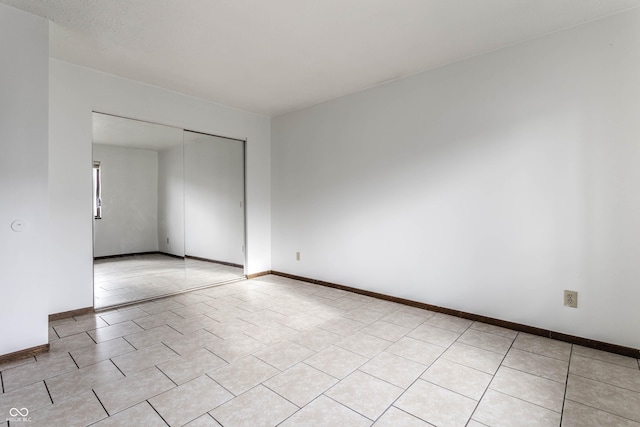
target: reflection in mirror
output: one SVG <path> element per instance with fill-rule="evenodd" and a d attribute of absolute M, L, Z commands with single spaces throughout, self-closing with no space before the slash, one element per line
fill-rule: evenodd
<path fill-rule="evenodd" d="M 244 278 L 244 142 L 198 134 L 197 138 L 182 129 L 97 113 L 93 113 L 94 217 L 94 307 L 101 308 L 133 302 Z M 231 196 L 240 207 L 231 214 L 229 203 Z M 190 149 L 185 149 L 184 140 L 189 140 Z M 194 224 L 184 222 L 187 214 Z M 234 147 L 232 157 L 228 148 L 231 143 Z M 187 160 L 185 153 L 198 159 Z"/>
<path fill-rule="evenodd" d="M 185 248 L 188 286 L 201 286 L 201 282 L 215 276 L 217 282 L 229 281 L 244 274 L 244 142 L 195 132 L 184 131 L 184 148 L 185 184 L 184 188 L 185 206 Z"/>

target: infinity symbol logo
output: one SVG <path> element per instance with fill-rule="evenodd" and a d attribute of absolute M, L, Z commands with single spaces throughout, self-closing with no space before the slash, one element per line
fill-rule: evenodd
<path fill-rule="evenodd" d="M 15 408 L 11 408 L 9 412 L 10 416 L 14 417 L 18 416 L 25 417 L 29 414 L 29 410 L 26 408 L 19 409 Z"/>

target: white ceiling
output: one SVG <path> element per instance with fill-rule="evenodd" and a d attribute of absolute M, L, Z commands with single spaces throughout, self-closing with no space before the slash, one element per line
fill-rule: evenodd
<path fill-rule="evenodd" d="M 4 3 L 47 18 L 52 22 L 50 33 L 51 57 L 249 111 L 270 115 L 277 115 L 367 88 L 377 84 L 420 72 L 639 6 L 639 0 L 178 0 L 0 0 Z"/>

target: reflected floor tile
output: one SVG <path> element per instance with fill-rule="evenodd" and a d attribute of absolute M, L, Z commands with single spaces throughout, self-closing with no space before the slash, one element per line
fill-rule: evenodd
<path fill-rule="evenodd" d="M 574 374 L 637 392 L 640 392 L 640 370 L 637 368 L 629 368 L 622 366 L 609 363 L 594 359 L 573 354 L 571 358 L 570 368 L 569 371 Z"/>
<path fill-rule="evenodd" d="M 543 337 L 528 334 L 520 332 L 513 344 L 513 348 L 524 350 L 565 361 L 569 361 L 571 350 L 571 344 Z"/>
<path fill-rule="evenodd" d="M 451 426 L 465 426 L 476 406 L 477 401 L 419 379 L 398 399 L 394 405 L 400 409 L 428 422 L 435 425 L 444 427 Z"/>
<path fill-rule="evenodd" d="M 372 425 L 370 420 L 333 400 L 324 396 L 320 396 L 309 404 L 284 421 L 280 426 L 285 427 L 303 426 L 326 427 L 345 426 L 354 427 L 366 427 Z"/>
<path fill-rule="evenodd" d="M 640 393 L 638 393 L 571 374 L 569 374 L 566 395 L 566 399 L 608 412 L 640 423 Z"/>
<path fill-rule="evenodd" d="M 107 414 L 94 393 L 91 391 L 87 391 L 60 402 L 28 414 L 32 421 L 27 424 L 30 426 L 80 426 L 89 425 L 107 417 Z"/>
<path fill-rule="evenodd" d="M 502 365 L 545 378 L 560 382 L 565 384 L 569 364 L 568 362 L 513 348 L 508 353 L 502 364 Z"/>
<path fill-rule="evenodd" d="M 236 427 L 269 427 L 277 425 L 298 410 L 295 405 L 263 386 L 260 385 L 222 405 L 209 413 L 223 426 Z"/>
<path fill-rule="evenodd" d="M 268 379 L 278 374 L 280 371 L 253 356 L 248 356 L 225 366 L 208 373 L 208 375 L 234 394 L 239 395 Z"/>
<path fill-rule="evenodd" d="M 338 382 L 337 379 L 308 365 L 301 363 L 279 374 L 264 382 L 264 385 L 298 406 L 301 407 L 307 404 Z"/>
<path fill-rule="evenodd" d="M 392 406 L 372 425 L 375 427 L 427 427 L 432 425 L 410 414 Z"/>
<path fill-rule="evenodd" d="M 426 366 L 391 353 L 384 351 L 359 368 L 359 370 L 366 373 L 400 387 L 405 388 L 412 384 L 425 370 Z"/>
<path fill-rule="evenodd" d="M 584 405 L 574 402 L 570 400 L 566 400 L 564 406 L 562 421 L 562 427 L 603 427 L 607 426 L 616 427 L 640 427 L 640 423 L 636 422 Z"/>
<path fill-rule="evenodd" d="M 93 389 L 109 414 L 114 414 L 144 401 L 172 388 L 176 387 L 174 383 L 160 371 L 155 367 L 139 372 L 125 378 L 97 386 Z"/>
<path fill-rule="evenodd" d="M 318 369 L 339 379 L 342 379 L 368 361 L 368 359 L 362 356 L 336 346 L 332 346 L 305 360 L 305 363 L 310 365 Z"/>
<path fill-rule="evenodd" d="M 506 427 L 520 426 L 543 427 L 556 427 L 560 425 L 560 414 L 550 410 L 499 392 L 489 389 L 485 394 L 473 415 L 473 419 L 487 426 Z"/>
<path fill-rule="evenodd" d="M 561 413 L 565 389 L 564 384 L 543 378 L 503 366 L 499 369 L 491 383 L 490 388 L 497 391 L 546 408 Z"/>
<path fill-rule="evenodd" d="M 0 395 L 0 420 L 5 420 L 11 417 L 11 408 L 27 408 L 31 412 L 44 407 L 48 406 L 52 404 L 50 397 L 44 382 L 41 381 Z"/>
<path fill-rule="evenodd" d="M 502 361 L 503 357 L 502 355 L 475 347 L 460 343 L 454 343 L 447 351 L 443 353 L 442 358 L 479 370 L 493 375 L 496 372 Z"/>
<path fill-rule="evenodd" d="M 170 390 L 150 399 L 149 402 L 170 426 L 181 426 L 197 418 L 234 397 L 233 395 L 207 376 L 202 376 Z"/>
<path fill-rule="evenodd" d="M 487 373 L 452 362 L 445 359 L 438 359 L 420 378 L 475 400 L 479 400 L 482 396 L 491 381 L 493 377 Z"/>
<path fill-rule="evenodd" d="M 324 394 L 372 420 L 377 419 L 400 395 L 404 390 L 401 388 L 359 371 L 356 371 L 341 381 Z"/>
<path fill-rule="evenodd" d="M 145 401 L 109 417 L 95 424 L 96 427 L 118 427 L 132 425 L 150 427 L 166 427 L 166 423 L 155 410 L 151 407 L 149 403 Z"/>

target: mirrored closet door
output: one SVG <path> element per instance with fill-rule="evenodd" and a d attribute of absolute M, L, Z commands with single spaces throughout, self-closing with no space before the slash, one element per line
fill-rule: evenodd
<path fill-rule="evenodd" d="M 245 278 L 244 141 L 214 136 L 146 122 L 93 112 L 94 281 L 94 307 L 99 308 L 115 306 L 241 279 Z"/>

